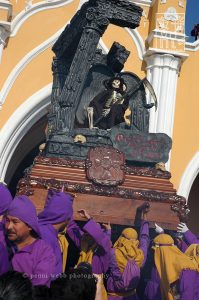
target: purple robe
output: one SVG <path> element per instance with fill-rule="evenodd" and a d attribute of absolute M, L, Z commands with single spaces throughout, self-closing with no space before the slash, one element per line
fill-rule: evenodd
<path fill-rule="evenodd" d="M 112 231 L 111 229 L 105 230 L 107 229 L 105 229 L 103 230 L 105 234 L 107 234 L 111 241 Z"/>
<path fill-rule="evenodd" d="M 151 271 L 151 277 L 149 281 L 148 280 L 147 285 L 145 289 L 144 296 L 144 300 L 160 300 L 162 299 L 161 295 L 160 284 L 160 278 L 157 269 L 153 266 L 152 270 Z"/>
<path fill-rule="evenodd" d="M 51 224 L 47 224 L 45 225 L 41 225 L 40 228 L 41 235 L 43 240 L 51 246 L 54 252 L 56 259 L 55 268 L 54 272 L 55 274 L 54 278 L 55 277 L 62 273 L 62 255 L 58 240 L 58 233 L 56 229 Z"/>
<path fill-rule="evenodd" d="M 71 221 L 67 227 L 67 233 L 69 236 L 73 241 L 78 249 L 81 250 L 81 238 L 84 233 L 85 232 L 89 234 L 94 239 L 98 246 L 93 255 L 92 262 L 92 272 L 96 274 L 100 274 L 105 273 L 108 269 L 110 257 L 111 243 L 110 239 L 108 234 L 103 231 L 99 224 L 97 224 L 94 220 L 90 219 L 84 226 L 82 231 L 73 219 Z"/>
<path fill-rule="evenodd" d="M 5 233 L 4 222 L 0 222 L 0 242 L 6 247 Z"/>
<path fill-rule="evenodd" d="M 38 215 L 41 234 L 43 240 L 44 240 L 52 247 L 55 254 L 56 258 L 55 274 L 59 274 L 62 273 L 62 255 L 58 239 L 58 231 L 52 225 L 55 224 L 61 223 L 71 219 L 73 213 L 72 202 L 72 198 L 69 194 L 62 192 L 58 192 L 53 190 L 49 190 L 48 193 L 46 203 L 44 208 L 42 212 Z"/>
<path fill-rule="evenodd" d="M 29 277 L 33 285 L 46 285 L 49 287 L 52 278 L 54 274 L 55 264 L 55 256 L 53 251 L 51 247 L 44 241 L 40 239 L 38 239 L 29 245 L 24 247 L 20 250 L 15 253 L 12 259 L 11 263 L 14 270 L 20 272 L 25 273 L 26 276 Z"/>
<path fill-rule="evenodd" d="M 187 243 L 183 240 L 182 239 L 178 245 L 177 245 L 180 250 L 184 253 L 187 249 L 188 247 Z"/>
<path fill-rule="evenodd" d="M 134 290 L 135 290 L 138 285 L 140 278 L 140 269 L 137 265 L 134 260 L 129 260 L 127 264 L 123 273 L 121 273 L 116 261 L 116 259 L 114 253 L 114 248 L 111 253 L 111 258 L 109 268 L 109 276 L 107 282 L 107 291 L 112 293 L 117 292 L 124 293 L 128 293 Z M 144 254 L 144 261 L 142 267 L 144 266 L 146 260 L 148 247 L 149 245 L 149 227 L 148 222 L 143 221 L 141 227 L 140 231 L 139 244 L 139 248 L 143 250 Z M 121 300 L 119 299 L 128 300 L 137 300 L 139 299 L 136 293 L 134 295 L 123 297 L 125 296 L 115 296 L 109 295 L 108 298 L 110 300 Z"/>
<path fill-rule="evenodd" d="M 198 300 L 199 292 L 199 274 L 196 272 L 192 270 L 183 270 L 180 275 L 179 281 L 179 285 L 178 287 L 180 296 L 179 300 Z M 160 284 L 160 278 L 157 270 L 155 266 L 152 269 L 150 282 L 149 280 L 148 282 L 144 293 L 144 300 L 160 300 L 162 299 L 161 295 Z"/>
<path fill-rule="evenodd" d="M 8 252 L 6 247 L 5 234 L 4 224 L 3 219 L 0 223 L 0 275 L 8 271 L 10 266 L 9 263 Z M 9 206 L 13 199 L 9 191 L 5 185 L 1 183 L 0 184 L 0 216 L 2 216 L 7 210 Z"/>
<path fill-rule="evenodd" d="M 1 183 L 0 184 L 0 216 L 4 214 L 7 210 L 9 206 L 13 199 L 9 191 L 5 185 Z"/>
<path fill-rule="evenodd" d="M 9 263 L 8 253 L 6 248 L 4 244 L 0 242 L 0 275 L 1 275 L 6 272 L 9 271 L 10 264 Z"/>
<path fill-rule="evenodd" d="M 11 195 L 9 190 L 8 189 L 4 184 L 0 183 L 0 216 L 4 215 L 7 210 L 13 199 Z M 5 234 L 4 221 L 4 217 L 0 222 L 0 241 L 6 248 Z"/>
<path fill-rule="evenodd" d="M 184 233 L 184 238 L 188 245 L 195 244 L 199 244 L 199 239 L 189 230 Z"/>

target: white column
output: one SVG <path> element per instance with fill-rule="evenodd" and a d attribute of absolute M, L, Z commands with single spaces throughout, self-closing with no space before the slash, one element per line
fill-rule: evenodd
<path fill-rule="evenodd" d="M 165 54 L 155 53 L 145 57 L 145 60 L 147 64 L 147 78 L 151 83 L 155 91 L 157 97 L 158 103 L 158 108 L 156 112 L 153 107 L 150 111 L 150 118 L 149 131 L 157 133 L 164 133 L 169 135 L 172 139 L 175 108 L 176 98 L 176 93 L 179 70 L 181 65 L 182 60 L 180 57 L 170 54 Z"/>

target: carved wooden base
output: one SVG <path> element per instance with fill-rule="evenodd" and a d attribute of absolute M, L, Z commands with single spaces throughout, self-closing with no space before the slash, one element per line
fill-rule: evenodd
<path fill-rule="evenodd" d="M 75 219 L 81 220 L 76 212 L 77 210 L 82 208 L 87 209 L 92 216 L 99 222 L 106 222 L 110 221 L 112 224 L 129 225 L 134 225 L 135 217 L 137 208 L 145 202 L 150 202 L 150 210 L 148 214 L 148 218 L 151 227 L 154 227 L 154 221 L 163 227 L 169 229 L 176 229 L 176 226 L 179 221 L 178 214 L 185 213 L 184 204 L 185 206 L 185 199 L 177 195 L 169 179 L 171 176 L 169 172 L 163 171 L 150 167 L 140 167 L 120 166 L 124 173 L 123 183 L 118 184 L 115 183 L 107 185 L 107 176 L 102 184 L 96 183 L 94 179 L 89 177 L 89 166 L 93 166 L 93 162 L 80 160 L 70 160 L 59 158 L 53 158 L 38 156 L 35 160 L 33 166 L 26 175 L 18 184 L 18 193 L 28 195 L 32 200 L 36 206 L 37 210 L 41 211 L 44 205 L 48 187 L 60 190 L 64 186 L 64 190 L 75 195 L 74 203 Z"/>

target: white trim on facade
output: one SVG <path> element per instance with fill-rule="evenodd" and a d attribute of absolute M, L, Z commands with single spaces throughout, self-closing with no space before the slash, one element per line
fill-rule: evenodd
<path fill-rule="evenodd" d="M 163 30 L 153 29 L 155 30 L 152 30 L 146 40 L 149 44 L 151 42 L 153 38 L 159 38 L 168 40 L 172 40 L 176 41 L 180 43 L 185 43 L 186 37 L 187 36 L 183 33 L 176 32 Z"/>
<path fill-rule="evenodd" d="M 189 163 L 184 172 L 181 178 L 178 190 L 178 194 L 186 198 L 188 202 L 188 200 L 189 194 L 194 181 L 199 172 L 199 151 L 198 151 Z"/>
<path fill-rule="evenodd" d="M 152 0 L 131 0 L 132 3 L 139 5 L 148 6 L 149 8 L 152 4 Z"/>
<path fill-rule="evenodd" d="M 50 103 L 50 97 L 52 88 L 52 84 L 49 84 L 34 94 L 30 97 L 21 105 L 17 109 L 11 116 L 0 131 L 0 141 L 1 139 L 0 148 L 0 178 L 4 179 L 6 175 L 7 169 L 13 154 L 18 145 L 23 137 L 34 124 L 43 116 L 47 113 L 47 109 Z"/>
<path fill-rule="evenodd" d="M 199 49 L 199 39 L 194 42 L 192 43 L 187 42 L 185 45 L 185 50 L 188 51 L 198 51 Z"/>
<path fill-rule="evenodd" d="M 137 29 L 133 29 L 125 28 L 126 30 L 129 34 L 133 40 L 136 46 L 138 53 L 139 59 L 142 60 L 143 60 L 143 56 L 145 55 L 146 50 L 144 42 L 140 34 Z"/>
<path fill-rule="evenodd" d="M 177 51 L 164 49 L 154 48 L 151 47 L 147 49 L 146 57 L 147 56 L 157 53 L 155 54 L 168 54 L 181 58 L 182 61 L 186 60 L 189 56 L 189 54 L 185 52 L 181 52 Z"/>

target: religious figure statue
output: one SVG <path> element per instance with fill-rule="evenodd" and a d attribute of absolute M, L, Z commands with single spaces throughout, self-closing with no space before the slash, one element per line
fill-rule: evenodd
<path fill-rule="evenodd" d="M 109 129 L 112 127 L 125 121 L 124 116 L 125 112 L 128 107 L 129 99 L 126 95 L 126 91 L 127 87 L 124 81 L 124 79 L 118 76 L 119 77 L 113 77 L 108 80 L 104 80 L 105 90 L 99 93 L 90 103 L 87 109 L 88 113 L 89 124 L 89 128 L 97 127 L 101 129 Z"/>

